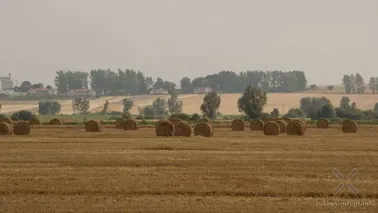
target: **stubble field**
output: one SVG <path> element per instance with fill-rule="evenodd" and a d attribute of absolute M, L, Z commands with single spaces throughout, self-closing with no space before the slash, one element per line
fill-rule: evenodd
<path fill-rule="evenodd" d="M 214 137 L 166 138 L 156 138 L 153 128 L 142 128 L 136 131 L 123 131 L 108 127 L 99 133 L 86 133 L 83 126 L 46 127 L 33 129 L 29 136 L 0 136 L 0 212 L 168 212 L 281 212 L 285 213 L 300 212 L 377 212 L 378 185 L 378 126 L 361 125 L 356 134 L 342 134 L 339 125 L 323 130 L 310 127 L 304 136 L 265 136 L 260 132 L 233 132 L 228 128 L 215 128 Z M 333 189 L 341 182 L 331 171 L 335 168 L 346 177 L 354 168 L 359 170 L 351 182 L 359 192 L 356 196 L 346 188 L 334 196 Z"/>

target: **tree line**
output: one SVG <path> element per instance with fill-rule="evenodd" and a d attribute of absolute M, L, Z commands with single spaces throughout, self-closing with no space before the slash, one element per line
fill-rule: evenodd
<path fill-rule="evenodd" d="M 344 75 L 342 80 L 345 92 L 348 94 L 361 94 L 365 93 L 367 87 L 375 94 L 378 90 L 378 77 L 370 77 L 369 82 L 366 84 L 363 77 L 358 73 L 354 74 L 348 75 Z"/>
<path fill-rule="evenodd" d="M 99 94 L 110 95 L 138 95 L 149 94 L 151 89 L 164 89 L 171 93 L 176 91 L 176 84 L 158 77 L 155 82 L 151 77 L 146 76 L 141 72 L 130 69 L 122 70 L 120 69 L 116 72 L 109 69 L 107 70 L 98 69 L 89 71 L 89 73 L 77 71 L 58 71 L 54 81 L 59 93 L 64 93 L 71 89 L 87 89 L 89 86 Z M 230 71 L 221 71 L 221 72 L 203 77 L 198 77 L 191 79 L 188 77 L 183 77 L 180 81 L 181 90 L 180 93 L 193 93 L 194 88 L 209 87 L 214 91 L 225 93 L 235 93 L 242 92 L 246 86 L 251 85 L 262 89 L 269 92 L 292 92 L 304 90 L 307 85 L 307 80 L 303 71 L 290 71 L 286 72 L 280 71 L 248 71 L 237 73 Z"/>

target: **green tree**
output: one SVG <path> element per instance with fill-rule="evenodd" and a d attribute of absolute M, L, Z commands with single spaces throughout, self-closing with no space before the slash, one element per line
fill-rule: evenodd
<path fill-rule="evenodd" d="M 101 114 L 107 114 L 109 110 L 109 102 L 107 99 L 106 102 L 104 104 L 103 108 L 101 112 Z"/>
<path fill-rule="evenodd" d="M 266 104 L 267 103 L 267 99 L 266 92 L 258 88 L 252 87 L 251 85 L 247 87 L 238 101 L 238 106 L 239 112 L 243 112 L 245 114 L 251 119 L 255 119 L 261 117 L 262 111 L 263 113 L 263 108 Z"/>
<path fill-rule="evenodd" d="M 152 104 L 153 109 L 154 109 L 156 115 L 158 116 L 162 116 L 167 114 L 167 101 L 163 98 L 160 97 L 156 99 Z"/>
<path fill-rule="evenodd" d="M 22 92 L 28 92 L 32 85 L 30 81 L 23 81 L 20 86 L 21 93 Z"/>
<path fill-rule="evenodd" d="M 374 110 L 375 113 L 378 113 L 378 103 L 376 103 L 373 110 Z"/>
<path fill-rule="evenodd" d="M 178 99 L 177 95 L 173 94 L 172 94 L 170 98 L 168 99 L 167 103 L 169 112 L 172 114 L 177 114 L 182 112 L 182 108 L 183 104 L 181 100 Z"/>
<path fill-rule="evenodd" d="M 274 118 L 278 118 L 280 114 L 278 108 L 274 108 L 272 112 L 271 111 L 270 116 Z"/>
<path fill-rule="evenodd" d="M 182 93 L 188 94 L 186 93 L 192 93 L 193 91 L 193 89 L 191 89 L 191 79 L 187 77 L 185 77 L 181 79 L 180 82 Z"/>
<path fill-rule="evenodd" d="M 328 88 L 326 89 L 328 89 L 331 93 L 334 88 L 334 86 L 330 85 L 326 87 Z"/>
<path fill-rule="evenodd" d="M 376 80 L 376 78 L 372 77 L 371 77 L 369 81 L 369 84 L 368 85 L 370 89 L 372 92 L 373 93 L 375 94 L 376 92 L 377 83 L 378 83 Z"/>
<path fill-rule="evenodd" d="M 285 114 L 285 117 L 296 118 L 301 118 L 305 117 L 305 113 L 299 108 L 293 108 L 289 109 L 289 110 L 287 114 Z"/>
<path fill-rule="evenodd" d="M 310 84 L 310 88 L 312 91 L 316 91 L 317 90 L 317 86 L 315 84 L 312 84 L 311 86 Z"/>
<path fill-rule="evenodd" d="M 131 109 L 134 105 L 134 103 L 131 99 L 125 98 L 122 100 L 123 106 L 123 113 L 124 113 L 128 114 Z"/>
<path fill-rule="evenodd" d="M 361 94 L 365 92 L 365 83 L 363 78 L 358 72 L 355 77 L 355 81 L 357 93 L 360 94 Z"/>
<path fill-rule="evenodd" d="M 26 110 L 22 110 L 17 112 L 16 112 L 11 115 L 11 119 L 14 121 L 29 121 L 34 118 L 35 118 L 35 115 L 31 112 Z"/>
<path fill-rule="evenodd" d="M 221 97 L 215 92 L 210 92 L 206 94 L 200 107 L 200 109 L 204 115 L 204 116 L 208 117 L 212 119 L 216 118 L 217 113 L 221 103 Z"/>
<path fill-rule="evenodd" d="M 54 115 L 59 114 L 59 113 L 61 109 L 61 104 L 59 102 L 55 101 L 52 101 L 49 100 L 45 101 L 39 101 L 38 113 L 41 115 Z"/>
<path fill-rule="evenodd" d="M 323 105 L 320 111 L 320 113 L 319 117 L 326 118 L 334 118 L 336 114 L 334 107 L 333 108 L 332 104 L 325 104 L 327 105 Z"/>
<path fill-rule="evenodd" d="M 341 98 L 340 103 L 340 108 L 346 109 L 350 109 L 351 108 L 350 104 L 350 100 L 349 97 L 344 96 L 344 97 Z"/>
<path fill-rule="evenodd" d="M 313 119 L 317 119 L 319 115 L 319 113 L 322 107 L 327 104 L 331 104 L 330 100 L 324 97 L 319 98 L 313 97 L 311 98 L 309 97 L 305 97 L 300 100 L 300 109 L 304 112 L 306 116 Z"/>
<path fill-rule="evenodd" d="M 344 75 L 343 79 L 343 83 L 344 87 L 346 93 L 349 94 L 352 92 L 353 86 L 353 82 L 351 76 L 347 75 Z"/>

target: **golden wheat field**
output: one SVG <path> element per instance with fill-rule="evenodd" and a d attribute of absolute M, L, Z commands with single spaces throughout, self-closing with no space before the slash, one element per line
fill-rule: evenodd
<path fill-rule="evenodd" d="M 206 138 L 193 136 L 188 138 L 174 137 L 155 137 L 154 128 L 141 128 L 136 131 L 117 130 L 109 126 L 96 133 L 86 133 L 83 126 L 51 126 L 32 129 L 31 134 L 27 136 L 0 136 L 0 212 L 8 213 L 53 212 L 191 212 L 215 213 L 244 212 L 357 212 L 370 213 L 377 212 L 378 184 L 378 126 L 361 125 L 355 134 L 343 134 L 337 124 L 328 129 L 317 129 L 311 126 L 307 130 L 305 136 L 265 136 L 260 132 L 234 132 L 227 128 L 214 127 L 214 137 Z M 333 194 L 333 190 L 341 181 L 331 172 L 334 168 L 346 177 L 354 168 L 359 171 L 350 182 L 359 191 L 356 195 L 344 187 L 339 193 Z"/>
<path fill-rule="evenodd" d="M 264 108 L 264 112 L 271 112 L 274 108 L 278 108 L 281 113 L 286 113 L 291 108 L 299 107 L 300 99 L 304 97 L 320 97 L 324 96 L 330 100 L 334 106 L 339 106 L 341 98 L 344 96 L 348 96 L 352 102 L 356 102 L 358 107 L 365 110 L 374 108 L 374 106 L 378 99 L 378 94 L 366 93 L 368 94 L 347 94 L 324 92 L 308 93 L 310 92 L 305 92 L 301 93 L 267 93 L 268 100 L 267 104 Z M 114 111 L 123 111 L 123 107 L 122 102 L 123 96 L 111 96 L 90 100 L 90 106 L 89 113 L 101 112 L 104 104 L 108 99 L 109 102 L 109 110 Z M 191 94 L 187 95 L 180 95 L 179 98 L 183 103 L 183 112 L 190 114 L 195 113 L 200 113 L 200 106 L 202 103 L 204 96 L 203 94 Z M 2 113 L 9 113 L 21 110 L 30 110 L 34 112 L 38 112 L 38 101 L 8 101 L 6 102 L 2 102 Z M 241 94 L 220 94 L 221 98 L 220 112 L 225 115 L 235 115 L 240 114 L 237 108 L 237 100 L 240 98 Z M 141 96 L 133 96 L 127 97 L 134 101 L 134 106 L 129 113 L 138 114 L 138 107 L 144 107 L 151 104 L 156 98 L 160 97 L 168 99 L 170 95 L 145 95 Z M 61 100 L 61 114 L 72 114 L 72 100 Z"/>

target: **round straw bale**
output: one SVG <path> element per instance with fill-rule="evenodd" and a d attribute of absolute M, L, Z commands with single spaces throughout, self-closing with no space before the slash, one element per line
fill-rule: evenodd
<path fill-rule="evenodd" d="M 347 119 L 342 122 L 342 132 L 345 133 L 356 133 L 357 131 L 357 125 L 355 121 L 350 119 Z"/>
<path fill-rule="evenodd" d="M 329 127 L 329 121 L 326 119 L 322 118 L 318 120 L 316 124 L 316 127 L 319 128 L 325 129 Z"/>
<path fill-rule="evenodd" d="M 264 126 L 263 131 L 265 135 L 279 135 L 280 133 L 280 127 L 278 123 L 274 121 L 270 121 L 264 124 Z"/>
<path fill-rule="evenodd" d="M 14 134 L 17 135 L 29 135 L 30 131 L 30 126 L 29 122 L 24 121 L 20 121 L 16 123 L 13 129 Z"/>
<path fill-rule="evenodd" d="M 292 120 L 300 123 L 303 125 L 305 132 L 307 129 L 307 124 L 304 120 L 298 119 L 294 119 Z"/>
<path fill-rule="evenodd" d="M 198 123 L 203 123 L 201 122 L 210 123 L 212 122 L 207 118 L 205 117 L 201 119 L 200 120 Z"/>
<path fill-rule="evenodd" d="M 14 123 L 13 122 L 12 119 L 8 118 L 2 118 L 1 117 L 0 122 L 4 122 L 10 124 Z"/>
<path fill-rule="evenodd" d="M 138 128 L 137 122 L 135 120 L 127 119 L 124 124 L 124 130 L 137 130 Z"/>
<path fill-rule="evenodd" d="M 281 119 L 276 119 L 275 121 L 280 127 L 280 133 L 286 133 L 286 128 L 287 124 L 285 120 Z"/>
<path fill-rule="evenodd" d="M 172 117 L 168 119 L 169 121 L 175 125 L 181 122 L 182 122 L 182 120 L 176 117 Z"/>
<path fill-rule="evenodd" d="M 117 118 L 115 122 L 115 128 L 118 129 L 124 129 L 124 125 L 126 121 L 126 119 L 122 118 Z"/>
<path fill-rule="evenodd" d="M 175 132 L 175 128 L 174 124 L 167 120 L 160 120 L 157 124 L 155 131 L 157 136 L 173 136 Z"/>
<path fill-rule="evenodd" d="M 265 123 L 261 120 L 257 119 L 258 120 L 252 120 L 250 123 L 250 129 L 253 131 L 259 131 L 263 130 L 264 124 Z"/>
<path fill-rule="evenodd" d="M 167 120 L 162 119 L 160 120 L 158 120 L 155 124 L 155 129 L 157 127 L 159 123 L 166 121 Z"/>
<path fill-rule="evenodd" d="M 48 122 L 50 123 L 48 124 L 53 125 L 62 125 L 62 121 L 61 120 L 57 118 L 54 118 Z"/>
<path fill-rule="evenodd" d="M 85 127 L 86 132 L 101 132 L 101 126 L 100 122 L 98 122 L 94 120 L 89 120 L 91 121 L 86 122 Z"/>
<path fill-rule="evenodd" d="M 291 122 L 287 125 L 286 129 L 287 135 L 296 135 L 303 136 L 305 132 L 305 130 L 304 125 L 299 121 L 295 120 Z"/>
<path fill-rule="evenodd" d="M 285 121 L 286 121 L 287 124 L 291 122 L 293 120 L 291 118 L 285 117 L 280 118 Z"/>
<path fill-rule="evenodd" d="M 212 127 L 209 123 L 203 122 L 196 124 L 194 128 L 194 135 L 197 136 L 209 137 L 213 136 L 213 131 Z"/>
<path fill-rule="evenodd" d="M 29 122 L 30 125 L 41 125 L 42 124 L 38 118 L 32 118 Z"/>
<path fill-rule="evenodd" d="M 175 129 L 174 135 L 177 136 L 190 137 L 192 133 L 192 131 L 191 127 L 187 122 L 183 121 L 179 122 L 175 124 L 174 123 Z"/>
<path fill-rule="evenodd" d="M 263 119 L 264 123 L 271 122 L 269 121 L 273 121 L 276 119 L 268 117 Z"/>
<path fill-rule="evenodd" d="M 13 129 L 12 125 L 6 122 L 0 122 L 0 135 L 11 135 L 13 133 Z"/>
<path fill-rule="evenodd" d="M 245 129 L 245 124 L 243 120 L 241 119 L 236 119 L 232 121 L 231 126 L 232 130 L 235 131 L 244 131 Z"/>

